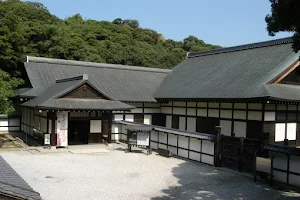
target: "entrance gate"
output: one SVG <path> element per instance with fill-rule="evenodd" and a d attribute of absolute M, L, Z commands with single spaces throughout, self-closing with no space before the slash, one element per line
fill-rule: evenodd
<path fill-rule="evenodd" d="M 238 170 L 241 172 L 246 172 L 253 173 L 254 167 L 254 160 L 255 152 L 257 151 L 261 151 L 263 148 L 263 144 L 264 144 L 263 140 L 254 139 L 242 138 L 221 135 L 221 164 L 224 168 L 225 167 Z"/>

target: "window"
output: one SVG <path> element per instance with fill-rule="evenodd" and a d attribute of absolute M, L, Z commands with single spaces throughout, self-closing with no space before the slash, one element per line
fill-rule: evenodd
<path fill-rule="evenodd" d="M 203 117 L 199 117 L 197 118 L 196 127 L 196 131 L 202 133 L 207 133 L 214 134 L 215 132 L 215 127 L 220 125 L 220 120 L 217 118 L 209 118 Z"/>
<path fill-rule="evenodd" d="M 275 130 L 275 142 L 279 142 L 284 141 L 285 138 L 289 140 L 296 140 L 296 134 L 297 124 L 295 123 L 286 123 L 288 124 L 282 123 L 276 123 Z M 286 126 L 287 124 L 287 128 Z"/>
<path fill-rule="evenodd" d="M 179 129 L 179 116 L 175 115 L 173 115 L 172 118 L 172 128 L 177 129 Z"/>

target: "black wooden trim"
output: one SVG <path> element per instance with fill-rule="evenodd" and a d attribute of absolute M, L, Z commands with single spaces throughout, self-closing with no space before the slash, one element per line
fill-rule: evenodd
<path fill-rule="evenodd" d="M 300 176 L 300 173 L 290 171 L 289 173 L 287 170 L 283 170 L 278 168 L 273 168 L 274 171 L 277 171 L 282 172 L 288 174 L 288 173 L 293 175 Z"/>

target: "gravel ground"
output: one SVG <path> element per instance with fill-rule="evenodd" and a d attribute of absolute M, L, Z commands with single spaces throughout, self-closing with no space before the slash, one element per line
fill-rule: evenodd
<path fill-rule="evenodd" d="M 300 194 L 292 191 L 283 191 L 272 189 L 265 183 L 254 183 L 251 176 L 244 175 L 226 170 L 220 169 L 205 165 L 173 158 L 166 158 L 159 156 L 155 153 L 148 155 L 138 150 L 131 153 L 126 153 L 122 148 L 103 154 L 75 154 L 67 153 L 34 155 L 26 151 L 12 152 L 0 152 L 1 156 L 22 176 L 33 189 L 40 193 L 44 200 L 76 200 L 87 199 L 91 200 L 106 199 L 123 199 L 133 200 L 150 199 L 154 200 L 169 199 L 207 199 L 211 200 L 224 199 L 238 199 L 242 200 L 251 199 L 296 199 L 300 198 Z"/>

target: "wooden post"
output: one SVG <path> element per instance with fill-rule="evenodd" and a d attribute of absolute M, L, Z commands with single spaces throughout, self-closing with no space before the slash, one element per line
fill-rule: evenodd
<path fill-rule="evenodd" d="M 243 167 L 244 153 L 244 139 L 242 136 L 240 139 L 240 154 L 239 167 L 239 171 L 242 172 L 243 172 Z"/>
<path fill-rule="evenodd" d="M 113 114 L 112 116 L 112 111 L 110 111 L 107 116 L 108 118 L 108 143 L 111 143 L 112 133 L 111 128 L 112 130 L 112 120 Z"/>
<path fill-rule="evenodd" d="M 215 167 L 221 167 L 221 150 L 222 146 L 221 135 L 221 126 L 216 126 L 215 129 L 216 133 L 215 148 Z"/>
<path fill-rule="evenodd" d="M 52 146 L 56 146 L 57 142 L 56 127 L 55 128 L 56 122 L 57 111 L 55 111 L 51 113 L 51 138 L 50 136 L 51 142 L 50 141 L 51 145 Z"/>

